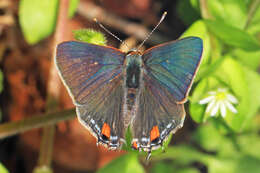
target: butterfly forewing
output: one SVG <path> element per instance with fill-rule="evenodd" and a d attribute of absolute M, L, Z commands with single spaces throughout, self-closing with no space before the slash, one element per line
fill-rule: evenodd
<path fill-rule="evenodd" d="M 99 89 L 105 84 L 112 80 L 120 74 L 121 74 L 123 61 L 125 54 L 113 48 L 112 48 L 79 42 L 65 42 L 58 45 L 57 50 L 56 63 L 63 80 L 71 94 L 71 95 L 74 100 L 75 104 L 82 104 L 87 103 L 88 100 L 86 99 L 94 90 Z"/>
<path fill-rule="evenodd" d="M 75 42 L 65 42 L 58 45 L 57 49 L 56 64 L 65 85 L 68 89 L 76 107 L 79 120 L 84 125 L 98 138 L 99 142 L 109 145 L 112 148 L 118 148 L 120 138 L 123 138 L 123 134 L 122 111 L 121 112 L 123 101 L 123 76 L 122 78 L 123 63 L 125 54 L 113 48 L 112 48 L 79 42 Z"/>
<path fill-rule="evenodd" d="M 188 93 L 190 87 L 195 74 L 199 65 L 202 53 L 202 40 L 197 37 L 188 37 L 183 39 L 159 45 L 144 52 L 143 59 L 145 64 L 146 70 L 147 75 L 154 79 L 167 89 L 173 96 L 177 102 L 184 102 Z"/>

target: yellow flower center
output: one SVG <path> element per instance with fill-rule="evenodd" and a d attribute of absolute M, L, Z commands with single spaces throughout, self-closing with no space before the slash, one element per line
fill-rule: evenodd
<path fill-rule="evenodd" d="M 222 91 L 221 92 L 217 92 L 216 95 L 216 100 L 220 101 L 221 100 L 225 100 L 226 98 L 226 93 Z"/>

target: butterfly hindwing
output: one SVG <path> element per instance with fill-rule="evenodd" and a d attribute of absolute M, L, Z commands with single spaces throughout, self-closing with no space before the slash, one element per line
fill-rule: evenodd
<path fill-rule="evenodd" d="M 57 48 L 56 63 L 63 81 L 68 89 L 76 107 L 78 117 L 81 123 L 91 130 L 101 143 L 109 145 L 112 148 L 118 146 L 120 138 L 123 138 L 122 133 L 123 125 L 120 117 L 122 104 L 123 94 L 122 82 L 123 80 L 122 74 L 123 64 L 125 54 L 116 49 L 92 44 L 70 41 L 72 42 L 66 42 L 59 44 Z"/>
<path fill-rule="evenodd" d="M 134 120 L 132 126 L 133 140 L 133 144 L 134 148 L 142 148 L 147 151 L 158 148 L 169 134 L 173 131 L 175 131 L 182 126 L 185 115 L 183 104 L 177 104 L 173 98 L 170 92 L 164 88 L 157 82 L 153 79 L 148 76 L 144 75 L 143 80 L 144 78 L 144 83 L 142 89 L 140 90 L 139 103 Z"/>
<path fill-rule="evenodd" d="M 197 37 L 186 37 L 186 38 L 179 40 L 159 45 L 148 50 L 144 52 L 143 58 L 145 65 L 146 69 L 146 73 L 152 78 L 159 82 L 163 86 L 171 93 L 177 102 L 185 102 L 187 95 L 196 72 L 201 59 L 202 51 L 202 40 Z"/>

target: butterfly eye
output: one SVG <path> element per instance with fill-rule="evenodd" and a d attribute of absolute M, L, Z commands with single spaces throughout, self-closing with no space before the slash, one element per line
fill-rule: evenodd
<path fill-rule="evenodd" d="M 110 138 L 110 130 L 111 130 L 108 124 L 106 123 L 104 123 L 102 129 L 101 134 L 103 135 L 101 136 L 104 141 L 108 141 Z"/>

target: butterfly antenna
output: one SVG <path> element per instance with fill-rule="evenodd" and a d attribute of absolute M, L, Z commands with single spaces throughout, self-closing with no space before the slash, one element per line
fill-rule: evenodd
<path fill-rule="evenodd" d="M 148 38 L 149 40 L 149 38 L 152 34 L 157 28 L 164 19 L 166 17 L 167 13 L 166 11 L 165 11 L 162 16 L 159 22 L 158 23 L 153 29 L 146 37 L 143 41 L 138 47 L 137 50 L 139 50 L 143 45 L 146 41 Z"/>
<path fill-rule="evenodd" d="M 95 18 L 93 20 L 105 31 L 112 36 L 118 40 L 123 44 L 129 49 L 130 49 L 128 45 L 118 37 L 114 34 L 111 32 L 106 28 Z"/>

